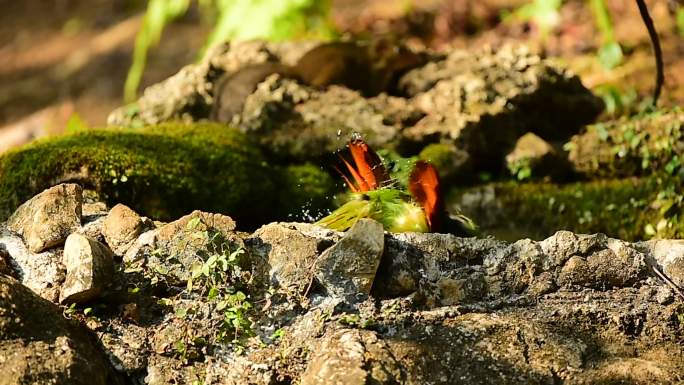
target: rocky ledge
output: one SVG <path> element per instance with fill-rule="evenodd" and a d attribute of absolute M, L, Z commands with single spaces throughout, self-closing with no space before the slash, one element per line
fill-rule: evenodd
<path fill-rule="evenodd" d="M 235 222 L 228 216 L 197 211 L 168 224 L 151 220 L 120 204 L 108 210 L 103 203 L 88 201 L 79 185 L 69 184 L 52 187 L 21 206 L 0 230 L 0 384 L 170 384 L 584 384 L 665 384 L 681 382 L 684 369 L 684 308 L 679 287 L 684 286 L 684 241 L 669 240 L 629 243 L 599 234 L 585 235 L 562 231 L 542 241 L 520 240 L 514 243 L 441 234 L 389 234 L 377 222 L 362 220 L 345 234 L 304 223 L 269 223 L 251 234 L 237 231 Z"/>

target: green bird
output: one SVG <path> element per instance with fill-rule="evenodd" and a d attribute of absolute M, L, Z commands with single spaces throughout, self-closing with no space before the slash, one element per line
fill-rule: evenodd
<path fill-rule="evenodd" d="M 408 193 L 393 182 L 380 157 L 359 137 L 352 139 L 347 145 L 345 155 L 340 154 L 341 163 L 348 173 L 338 170 L 352 192 L 350 200 L 327 216 L 315 223 L 337 231 L 345 231 L 362 218 L 371 218 L 380 222 L 387 231 L 394 232 L 446 232 L 461 236 L 475 236 L 477 227 L 472 220 L 461 214 L 451 215 L 446 211 L 440 188 L 439 176 L 434 166 L 425 161 L 417 161 L 408 178 Z"/>

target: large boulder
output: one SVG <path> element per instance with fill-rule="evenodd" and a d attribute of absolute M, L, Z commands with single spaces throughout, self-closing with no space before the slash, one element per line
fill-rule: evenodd
<path fill-rule="evenodd" d="M 241 112 L 234 115 L 231 123 L 242 131 L 252 133 L 269 150 L 286 157 L 306 158 L 319 157 L 343 146 L 352 132 L 361 133 L 372 146 L 399 146 L 403 151 L 415 154 L 426 144 L 440 142 L 453 143 L 484 168 L 501 168 L 504 157 L 520 135 L 530 130 L 547 140 L 563 140 L 578 132 L 583 125 L 592 121 L 602 109 L 602 102 L 583 86 L 577 77 L 555 64 L 531 53 L 523 47 L 508 46 L 501 49 L 454 50 L 446 55 L 432 55 L 427 64 L 402 76 L 398 94 L 364 98 L 359 92 L 338 86 L 317 89 L 277 75 L 268 76 L 245 101 Z M 198 121 L 207 118 L 214 102 L 212 93 L 220 73 L 233 71 L 255 63 L 278 60 L 290 65 L 313 45 L 309 42 L 276 44 L 260 42 L 236 44 L 212 51 L 201 63 L 189 66 L 165 81 L 150 87 L 134 105 L 120 108 L 110 115 L 108 123 L 117 125 L 152 124 L 172 120 Z"/>
<path fill-rule="evenodd" d="M 577 76 L 531 53 L 524 47 L 507 46 L 497 50 L 486 48 L 471 52 L 454 50 L 443 60 L 433 62 L 410 72 L 402 78 L 402 85 L 408 94 L 413 97 L 413 103 L 426 114 L 418 123 L 402 132 L 403 137 L 409 142 L 428 143 L 437 141 L 452 142 L 467 152 L 480 167 L 499 168 L 503 163 L 503 158 L 512 148 L 517 138 L 526 132 L 532 132 L 547 140 L 563 140 L 578 132 L 583 125 L 592 121 L 602 109 L 602 102 L 584 87 Z"/>
<path fill-rule="evenodd" d="M 122 377 L 112 369 L 105 355 L 99 348 L 96 337 L 80 325 L 63 317 L 61 308 L 37 296 L 17 281 L 9 277 L 0 275 L 0 358 L 1 385 L 43 384 L 86 385 L 113 385 L 125 383 Z"/>

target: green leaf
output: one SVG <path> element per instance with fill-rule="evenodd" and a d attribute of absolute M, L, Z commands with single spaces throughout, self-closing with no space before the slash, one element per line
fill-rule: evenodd
<path fill-rule="evenodd" d="M 180 307 L 175 310 L 175 315 L 180 318 L 185 318 L 186 314 L 187 315 L 188 310 L 189 309 Z"/>
<path fill-rule="evenodd" d="M 516 19 L 523 21 L 531 21 L 538 27 L 542 36 L 546 36 L 553 28 L 557 26 L 560 20 L 560 16 L 559 11 L 562 4 L 562 0 L 535 0 L 530 3 L 524 5 L 513 12 L 511 16 Z"/>
<path fill-rule="evenodd" d="M 602 45 L 599 49 L 598 54 L 599 60 L 602 66 L 606 69 L 612 69 L 619 65 L 623 60 L 623 55 L 622 50 L 619 44 L 613 40 Z"/>
<path fill-rule="evenodd" d="M 87 130 L 89 128 L 86 122 L 82 119 L 78 113 L 74 112 L 70 116 L 66 124 L 65 132 L 71 134 Z"/>
<path fill-rule="evenodd" d="M 150 48 L 158 43 L 165 26 L 174 19 L 184 14 L 187 10 L 191 0 L 149 0 L 147 10 L 141 28 L 136 37 L 133 56 L 133 61 L 126 78 L 124 89 L 124 98 L 126 102 L 131 102 L 135 99 L 137 91 L 147 59 L 147 54 Z"/>
<path fill-rule="evenodd" d="M 217 288 L 215 287 L 211 287 L 207 295 L 207 298 L 208 300 L 212 300 L 216 298 L 219 294 L 219 292 Z"/>

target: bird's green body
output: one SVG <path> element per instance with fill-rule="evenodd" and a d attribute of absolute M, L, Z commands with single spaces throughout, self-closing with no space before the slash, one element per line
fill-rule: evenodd
<path fill-rule="evenodd" d="M 409 196 L 404 192 L 394 188 L 388 187 L 361 193 L 351 193 L 351 199 L 327 216 L 315 223 L 339 231 L 345 231 L 362 218 L 371 218 L 381 223 L 386 230 L 392 232 L 429 232 L 429 227 L 423 209 L 411 201 Z"/>

